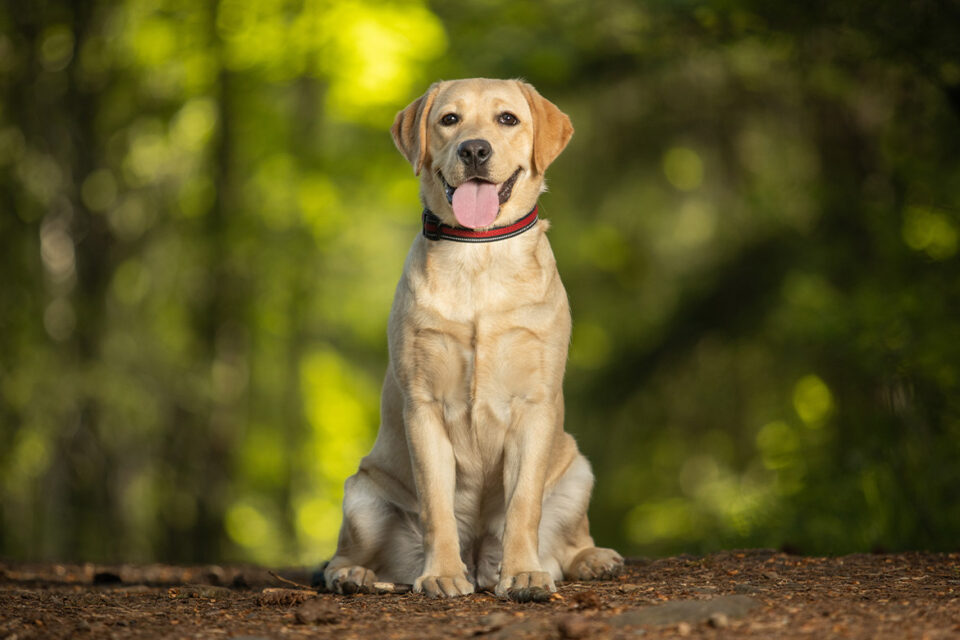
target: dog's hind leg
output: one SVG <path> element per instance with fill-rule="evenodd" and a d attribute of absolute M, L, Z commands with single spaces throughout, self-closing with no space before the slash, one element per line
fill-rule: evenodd
<path fill-rule="evenodd" d="M 337 551 L 324 570 L 324 578 L 328 589 L 336 593 L 347 594 L 369 591 L 377 578 L 376 572 L 381 547 L 389 534 L 392 523 L 396 518 L 394 508 L 381 497 L 374 483 L 366 472 L 362 469 L 345 481 L 343 509 L 343 521 L 339 535 Z"/>
<path fill-rule="evenodd" d="M 546 497 L 544 503 L 540 527 L 540 557 L 542 566 L 556 579 L 574 580 L 607 579 L 619 574 L 623 567 L 623 559 L 615 550 L 596 547 L 590 533 L 586 511 L 593 484 L 593 475 L 586 458 L 578 454 L 568 469 Z"/>

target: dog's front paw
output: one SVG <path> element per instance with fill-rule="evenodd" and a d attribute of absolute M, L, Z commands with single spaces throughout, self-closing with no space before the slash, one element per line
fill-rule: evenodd
<path fill-rule="evenodd" d="M 580 552 L 571 564 L 568 578 L 574 580 L 597 580 L 610 579 L 620 574 L 623 570 L 624 560 L 617 552 L 611 549 L 593 547 Z"/>
<path fill-rule="evenodd" d="M 362 566 L 347 566 L 332 571 L 327 578 L 327 585 L 329 590 L 335 593 L 347 595 L 358 593 L 368 593 L 372 592 L 373 585 L 376 580 L 376 576 L 374 572 Z"/>
<path fill-rule="evenodd" d="M 498 597 L 512 599 L 519 602 L 542 601 L 549 599 L 550 594 L 556 591 L 556 587 L 550 574 L 542 571 L 519 572 L 512 576 L 503 576 L 494 591 Z"/>
<path fill-rule="evenodd" d="M 413 591 L 417 593 L 422 593 L 432 598 L 445 597 L 453 597 L 467 595 L 474 593 L 474 585 L 467 580 L 463 575 L 446 576 L 424 575 L 416 579 L 413 586 Z"/>

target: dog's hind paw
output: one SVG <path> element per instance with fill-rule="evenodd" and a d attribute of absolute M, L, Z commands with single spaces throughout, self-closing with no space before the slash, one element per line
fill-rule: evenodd
<path fill-rule="evenodd" d="M 620 574 L 623 570 L 624 562 L 622 556 L 612 549 L 592 547 L 581 551 L 572 562 L 568 572 L 564 576 L 571 580 L 597 580 L 610 579 Z"/>
<path fill-rule="evenodd" d="M 377 579 L 376 575 L 373 571 L 361 566 L 348 566 L 334 570 L 327 578 L 327 585 L 330 591 L 340 594 L 349 595 L 357 593 L 373 593 L 373 586 Z"/>

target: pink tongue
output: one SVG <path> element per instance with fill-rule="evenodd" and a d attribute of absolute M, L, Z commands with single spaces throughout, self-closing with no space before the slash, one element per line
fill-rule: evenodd
<path fill-rule="evenodd" d="M 455 190 L 452 199 L 452 207 L 456 218 L 461 225 L 473 229 L 490 226 L 496 218 L 499 210 L 499 200 L 496 185 L 488 182 L 472 180 L 464 183 Z"/>

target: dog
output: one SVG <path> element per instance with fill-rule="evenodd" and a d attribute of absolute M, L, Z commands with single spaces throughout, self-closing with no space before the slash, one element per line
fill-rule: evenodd
<path fill-rule="evenodd" d="M 530 85 L 518 80 L 471 79 L 439 82 L 397 115 L 391 131 L 395 144 L 420 177 L 420 194 L 424 205 L 423 228 L 408 253 L 388 322 L 389 364 L 382 389 L 381 425 L 373 448 L 345 484 L 342 523 L 337 550 L 323 572 L 327 587 L 335 593 L 369 592 L 376 581 L 413 584 L 413 591 L 435 597 L 452 597 L 490 589 L 500 597 L 519 599 L 535 590 L 554 593 L 556 580 L 610 578 L 621 571 L 624 559 L 614 550 L 595 547 L 589 532 L 587 509 L 593 482 L 591 467 L 565 429 L 562 385 L 571 328 L 569 305 L 546 234 L 548 223 L 537 216 L 537 198 L 545 190 L 544 173 L 574 134 L 569 118 Z"/>

